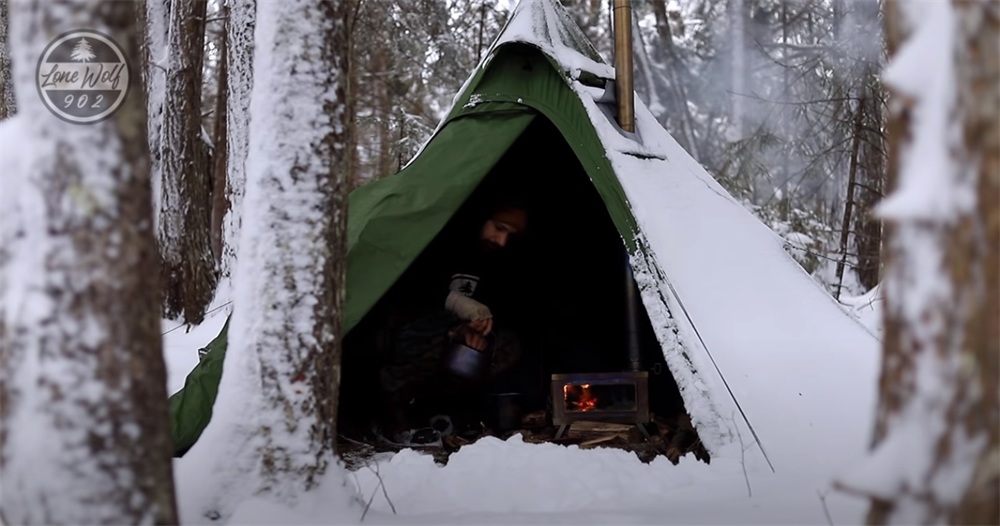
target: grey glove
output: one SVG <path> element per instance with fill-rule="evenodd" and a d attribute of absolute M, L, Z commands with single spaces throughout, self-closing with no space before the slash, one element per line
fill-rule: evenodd
<path fill-rule="evenodd" d="M 455 314 L 460 318 L 467 321 L 472 321 L 493 317 L 490 309 L 485 305 L 473 299 L 466 296 L 458 291 L 451 291 L 448 295 L 445 302 L 445 308 Z"/>

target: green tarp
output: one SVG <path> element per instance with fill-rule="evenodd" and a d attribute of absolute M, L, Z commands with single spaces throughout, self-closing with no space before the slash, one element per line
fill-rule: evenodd
<path fill-rule="evenodd" d="M 344 323 L 345 334 L 353 329 L 425 248 L 533 120 L 540 115 L 552 122 L 570 145 L 595 186 L 630 251 L 634 251 L 633 236 L 635 224 L 619 184 L 587 112 L 561 71 L 553 67 L 554 62 L 536 49 L 522 44 L 503 44 L 483 71 L 478 71 L 456 102 L 444 124 L 407 167 L 395 175 L 362 186 L 350 194 L 348 216 L 348 252 Z M 210 419 L 221 375 L 229 321 L 221 334 L 208 346 L 206 355 L 187 378 L 185 388 L 171 397 L 170 404 L 175 450 L 180 454 L 192 446 Z M 543 160 L 525 160 L 542 165 Z"/>

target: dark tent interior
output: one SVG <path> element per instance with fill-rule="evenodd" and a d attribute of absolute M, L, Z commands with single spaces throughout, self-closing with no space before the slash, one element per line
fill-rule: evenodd
<path fill-rule="evenodd" d="M 538 115 L 420 257 L 430 255 L 470 225 L 477 226 L 485 205 L 496 195 L 516 195 L 526 199 L 529 209 L 528 227 L 523 237 L 511 242 L 505 251 L 505 279 L 496 286 L 504 292 L 504 305 L 493 310 L 496 327 L 509 327 L 519 336 L 524 354 L 516 367 L 502 378 L 461 391 L 449 391 L 414 402 L 414 411 L 428 417 L 439 414 L 451 415 L 456 432 L 483 424 L 497 436 L 513 430 L 501 425 L 498 393 L 516 393 L 517 410 L 523 415 L 551 408 L 550 385 L 552 373 L 618 372 L 628 369 L 626 303 L 626 254 L 620 234 L 614 226 L 604 204 L 570 146 L 548 120 Z M 379 424 L 379 366 L 386 352 L 380 342 L 394 303 L 407 300 L 407 283 L 421 281 L 418 259 L 345 340 L 340 405 L 340 430 L 345 435 L 370 439 L 372 427 Z M 685 413 L 680 394 L 665 362 L 645 311 L 640 305 L 637 311 L 642 369 L 649 372 L 649 412 L 671 419 Z"/>

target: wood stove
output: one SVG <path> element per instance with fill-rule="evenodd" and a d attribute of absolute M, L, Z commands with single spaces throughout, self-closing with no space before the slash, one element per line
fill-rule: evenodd
<path fill-rule="evenodd" d="M 649 436 L 644 424 L 649 422 L 648 372 L 644 371 L 620 372 L 553 374 L 551 383 L 552 413 L 553 424 L 560 426 L 555 438 L 560 439 L 572 423 L 579 421 L 590 421 L 631 424 L 636 424 L 645 436 Z"/>

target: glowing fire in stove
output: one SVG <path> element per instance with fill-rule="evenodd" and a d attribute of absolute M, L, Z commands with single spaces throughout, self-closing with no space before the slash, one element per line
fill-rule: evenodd
<path fill-rule="evenodd" d="M 567 384 L 563 386 L 564 398 L 567 409 L 579 411 L 589 411 L 595 409 L 598 400 L 592 391 L 589 384 Z"/>

